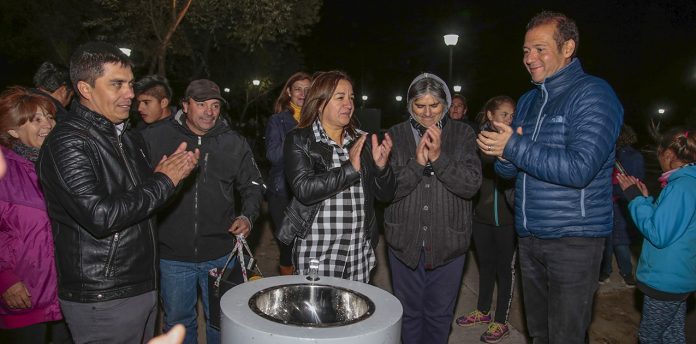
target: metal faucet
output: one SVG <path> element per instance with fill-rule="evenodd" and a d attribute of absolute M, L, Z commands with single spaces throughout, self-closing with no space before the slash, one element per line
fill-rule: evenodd
<path fill-rule="evenodd" d="M 318 274 L 319 264 L 319 260 L 317 259 L 311 259 L 309 263 L 309 273 L 307 277 L 307 280 L 311 281 L 315 281 L 319 280 Z"/>

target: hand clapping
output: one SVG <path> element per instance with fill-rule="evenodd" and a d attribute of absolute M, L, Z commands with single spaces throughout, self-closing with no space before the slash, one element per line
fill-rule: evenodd
<path fill-rule="evenodd" d="M 377 167 L 381 170 L 385 168 L 388 162 L 388 160 L 393 144 L 389 134 L 385 134 L 385 138 L 378 145 L 378 139 L 376 134 L 372 134 L 371 140 L 372 146 L 372 157 Z M 369 134 L 360 136 L 354 145 L 350 148 L 349 155 L 351 163 L 356 171 L 360 171 L 361 167 L 360 159 L 360 155 Z"/>

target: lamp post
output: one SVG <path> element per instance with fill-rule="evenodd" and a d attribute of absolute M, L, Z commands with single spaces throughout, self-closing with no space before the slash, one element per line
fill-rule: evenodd
<path fill-rule="evenodd" d="M 449 62 L 449 68 L 448 79 L 447 81 L 451 83 L 452 79 L 453 59 L 453 47 L 457 44 L 459 36 L 455 34 L 447 34 L 443 36 L 445 44 L 450 47 Z"/>
<path fill-rule="evenodd" d="M 461 92 L 462 86 L 460 85 L 454 85 L 453 88 L 454 92 L 457 93 Z"/>
<path fill-rule="evenodd" d="M 660 123 L 661 125 L 661 120 L 664 115 L 666 111 L 664 108 L 659 108 L 657 112 L 658 113 L 657 118 L 656 132 L 659 133 Z"/>
<path fill-rule="evenodd" d="M 400 96 L 396 96 L 395 99 L 397 102 L 401 102 L 403 99 L 403 97 L 399 95 Z"/>

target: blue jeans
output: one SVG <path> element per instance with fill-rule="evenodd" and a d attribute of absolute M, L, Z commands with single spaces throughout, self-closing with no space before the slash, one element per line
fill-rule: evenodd
<path fill-rule="evenodd" d="M 598 279 L 605 238 L 570 237 L 554 239 L 541 239 L 529 236 L 518 240 L 522 287 L 529 335 L 535 344 L 544 343 L 570 343 L 584 344 L 592 314 L 593 297 L 598 286 Z"/>
<path fill-rule="evenodd" d="M 201 292 L 201 297 L 206 320 L 206 333 L 207 343 L 220 343 L 220 332 L 210 326 L 208 296 L 208 273 L 211 269 L 223 266 L 228 256 L 224 256 L 214 260 L 197 263 L 160 259 L 160 272 L 161 288 L 160 293 L 163 304 L 164 314 L 164 332 L 181 322 L 186 328 L 185 344 L 197 344 L 197 316 L 196 307 L 199 288 Z"/>

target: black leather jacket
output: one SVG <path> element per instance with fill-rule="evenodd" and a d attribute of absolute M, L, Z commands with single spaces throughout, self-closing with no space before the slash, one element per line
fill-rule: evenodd
<path fill-rule="evenodd" d="M 362 179 L 366 202 L 365 209 L 365 221 L 367 232 L 370 236 L 373 247 L 377 245 L 379 238 L 379 231 L 375 221 L 374 204 L 374 197 L 383 202 L 389 202 L 393 199 L 396 188 L 396 180 L 390 165 L 380 171 L 372 160 L 370 139 L 366 141 L 361 153 L 361 172 L 356 171 L 348 160 L 338 168 L 329 168 L 332 164 L 332 148 L 324 143 L 316 141 L 311 127 L 297 128 L 290 131 L 286 137 L 284 145 L 284 158 L 285 174 L 294 195 L 289 206 L 285 209 L 285 216 L 277 234 L 278 239 L 287 244 L 291 244 L 296 236 L 304 238 L 309 231 L 323 201 L 341 192 L 357 181 Z"/>
<path fill-rule="evenodd" d="M 153 214 L 173 193 L 175 188 L 171 180 L 162 173 L 153 173 L 140 137 L 127 131 L 119 136 L 115 125 L 102 116 L 78 104 L 65 120 L 58 123 L 43 144 L 37 164 L 37 169 L 45 196 L 54 236 L 56 261 L 59 278 L 59 295 L 61 299 L 78 302 L 98 302 L 139 295 L 157 288 L 156 243 Z"/>

